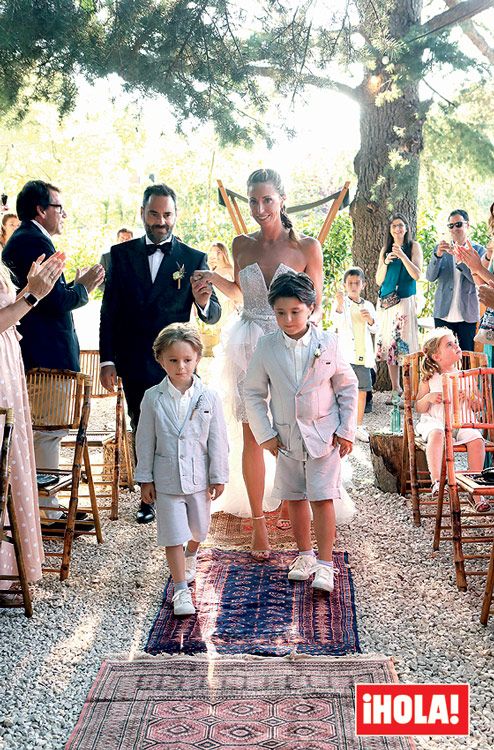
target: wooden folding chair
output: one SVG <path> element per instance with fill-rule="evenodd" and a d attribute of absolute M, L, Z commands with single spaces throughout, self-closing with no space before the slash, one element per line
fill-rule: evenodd
<path fill-rule="evenodd" d="M 92 520 L 77 520 L 77 535 L 84 535 L 96 536 L 98 543 L 103 541 L 87 445 L 86 433 L 90 411 L 91 380 L 88 376 L 70 371 L 41 368 L 37 368 L 26 372 L 27 389 L 30 403 L 33 431 L 78 430 L 71 464 L 66 468 L 55 469 L 37 466 L 37 472 L 53 475 L 55 480 L 47 487 L 38 487 L 39 497 L 47 497 L 66 493 L 69 497 L 67 519 L 63 529 L 50 528 L 50 524 L 43 524 L 42 535 L 44 540 L 52 542 L 63 540 L 63 552 L 45 549 L 45 557 L 62 559 L 60 567 L 43 567 L 44 572 L 59 572 L 61 580 L 65 580 L 69 574 L 77 511 L 83 511 L 92 516 Z M 83 463 L 88 482 L 90 499 L 90 507 L 78 508 L 82 467 Z M 53 507 L 40 505 L 40 510 L 51 511 Z"/>
<path fill-rule="evenodd" d="M 494 540 L 491 549 L 487 578 L 484 596 L 482 606 L 480 620 L 482 625 L 487 625 L 490 614 L 494 614 L 492 607 L 494 584 Z"/>
<path fill-rule="evenodd" d="M 80 354 L 80 361 L 81 371 L 91 378 L 91 399 L 116 398 L 115 417 L 115 431 L 87 429 L 87 445 L 89 450 L 104 452 L 100 462 L 90 453 L 94 485 L 97 490 L 97 497 L 105 499 L 111 498 L 111 505 L 99 505 L 99 510 L 110 510 L 110 520 L 118 520 L 119 493 L 121 486 L 133 490 L 134 486 L 132 452 L 126 425 L 123 388 L 121 378 L 117 378 L 117 389 L 113 392 L 107 392 L 100 383 L 100 359 L 98 350 L 82 350 Z M 74 445 L 75 434 L 71 434 L 68 438 L 63 440 L 63 445 Z M 108 461 L 105 461 L 105 451 L 111 454 L 111 467 L 107 474 Z"/>
<path fill-rule="evenodd" d="M 420 436 L 416 435 L 414 427 L 414 406 L 420 382 L 422 361 L 424 356 L 423 351 L 405 356 L 402 370 L 403 382 L 404 414 L 404 425 L 402 451 L 401 494 L 405 496 L 411 494 L 413 521 L 415 526 L 420 526 L 423 518 L 435 518 L 437 503 L 430 498 L 431 481 L 426 459 L 426 442 Z M 462 355 L 462 369 L 469 369 L 487 366 L 487 357 L 484 353 L 464 351 Z M 465 451 L 464 446 L 455 446 L 455 451 Z"/>
<path fill-rule="evenodd" d="M 13 544 L 18 571 L 18 575 L 0 575 L 0 581 L 19 581 L 21 588 L 25 615 L 30 618 L 33 612 L 32 605 L 21 546 L 15 507 L 9 487 L 10 466 L 9 459 L 12 434 L 14 423 L 13 412 L 11 408 L 6 409 L 0 407 L 0 428 L 3 421 L 3 434 L 0 446 L 0 544 Z M 19 605 L 10 604 L 5 606 L 15 607 Z M 9 536 L 6 532 L 10 532 Z"/>
<path fill-rule="evenodd" d="M 480 475 L 469 471 L 457 470 L 455 466 L 455 455 L 461 447 L 466 450 L 465 446 L 456 446 L 454 440 L 458 429 L 471 428 L 481 431 L 487 452 L 494 452 L 494 415 L 492 393 L 492 380 L 494 368 L 484 367 L 443 375 L 443 399 L 445 420 L 445 477 L 447 484 L 447 492 L 442 490 L 444 482 L 442 477 L 437 507 L 434 540 L 434 549 L 438 549 L 441 538 L 452 542 L 457 586 L 462 592 L 467 589 L 466 577 L 486 575 L 488 571 L 479 568 L 465 569 L 465 561 L 479 561 L 489 559 L 490 555 L 483 551 L 486 545 L 491 545 L 494 537 L 494 514 L 482 515 L 472 507 L 468 501 L 460 498 L 460 491 L 473 498 L 481 496 L 494 499 L 494 483 L 484 484 Z M 444 525 L 443 507 L 445 496 L 449 494 L 449 525 Z M 465 553 L 464 546 L 475 551 Z"/>

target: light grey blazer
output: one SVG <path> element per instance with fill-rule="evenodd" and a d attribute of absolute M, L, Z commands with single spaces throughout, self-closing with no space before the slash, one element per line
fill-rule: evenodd
<path fill-rule="evenodd" d="M 437 245 L 429 262 L 426 273 L 426 279 L 430 282 L 438 281 L 435 295 L 433 317 L 441 319 L 447 318 L 450 310 L 453 293 L 453 277 L 455 260 L 451 254 L 445 252 L 439 259 L 435 254 Z M 459 305 L 463 321 L 470 323 L 478 322 L 480 315 L 479 301 L 475 284 L 469 268 L 464 263 L 455 265 L 461 274 Z M 484 254 L 486 249 L 481 245 L 472 242 L 472 247 L 477 251 L 481 258 Z"/>
<path fill-rule="evenodd" d="M 195 390 L 183 427 L 178 424 L 165 378 L 162 382 L 146 391 L 141 404 L 141 412 L 136 435 L 137 466 L 134 479 L 139 482 L 154 482 L 157 492 L 176 495 L 191 494 L 205 489 L 211 484 L 225 484 L 229 479 L 228 462 L 228 444 L 226 428 L 222 407 L 217 393 L 203 385 L 199 379 L 195 378 Z"/>
<path fill-rule="evenodd" d="M 260 444 L 278 434 L 281 441 L 288 451 L 296 451 L 301 436 L 310 457 L 317 458 L 326 455 L 331 451 L 334 434 L 353 442 L 355 438 L 358 388 L 357 379 L 351 366 L 340 350 L 337 335 L 314 328 L 311 339 L 309 357 L 304 373 L 298 386 L 287 365 L 286 348 L 281 330 L 265 336 L 259 340 L 247 372 L 244 390 L 248 420 L 256 441 Z M 268 415 L 268 398 L 273 421 L 272 426 Z"/>

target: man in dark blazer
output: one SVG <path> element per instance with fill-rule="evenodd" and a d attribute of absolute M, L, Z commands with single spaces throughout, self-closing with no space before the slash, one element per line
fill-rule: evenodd
<path fill-rule="evenodd" d="M 44 367 L 79 371 L 79 345 L 74 326 L 72 311 L 88 303 L 88 295 L 104 278 L 104 270 L 97 264 L 81 275 L 78 275 L 75 282 L 67 284 L 63 273 L 51 291 L 39 304 L 33 299 L 34 308 L 30 314 L 21 319 L 18 330 L 22 336 L 20 344 L 26 370 L 36 367 Z M 18 195 L 16 208 L 21 224 L 7 243 L 2 255 L 5 264 L 10 268 L 16 287 L 22 288 L 26 285 L 27 275 L 33 262 L 44 253 L 46 259 L 56 252 L 51 237 L 61 233 L 67 213 L 62 207 L 59 188 L 39 180 L 27 182 Z"/>
<path fill-rule="evenodd" d="M 77 273 L 76 280 L 68 284 L 62 274 L 49 294 L 39 302 L 32 294 L 28 301 L 34 308 L 30 314 L 21 319 L 19 330 L 22 337 L 20 343 L 25 369 L 41 367 L 79 371 L 79 346 L 71 311 L 88 303 L 88 295 L 104 278 L 104 269 L 97 264 L 82 274 Z M 61 233 L 66 213 L 61 202 L 59 188 L 40 180 L 34 180 L 25 184 L 17 197 L 16 210 L 21 223 L 7 243 L 2 255 L 5 264 L 10 268 L 15 285 L 19 288 L 24 288 L 32 263 L 43 255 L 47 258 L 55 253 L 52 237 Z M 60 442 L 64 434 L 59 431 L 43 432 L 34 432 L 34 442 L 36 465 L 48 469 L 58 469 Z M 43 505 L 51 505 L 58 508 L 58 501 L 54 498 L 43 498 Z M 48 511 L 49 519 L 61 518 L 62 511 Z"/>
<path fill-rule="evenodd" d="M 118 373 L 122 378 L 132 428 L 135 433 L 139 418 L 141 401 L 146 390 L 160 382 L 164 376 L 162 368 L 154 359 L 152 345 L 160 330 L 169 324 L 189 321 L 192 305 L 196 306 L 199 316 L 206 323 L 214 324 L 220 319 L 221 308 L 210 284 L 202 280 L 190 280 L 194 271 L 207 268 L 206 255 L 178 240 L 173 234 L 177 214 L 175 193 L 167 184 L 150 185 L 144 192 L 141 215 L 146 234 L 142 237 L 111 247 L 111 259 L 101 311 L 100 336 L 101 382 L 107 390 L 113 390 Z M 138 522 L 146 523 L 154 519 L 154 508 L 142 502 L 137 517 Z"/>

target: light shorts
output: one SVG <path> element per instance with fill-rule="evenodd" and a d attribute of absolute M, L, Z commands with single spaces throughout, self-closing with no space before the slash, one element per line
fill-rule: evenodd
<path fill-rule="evenodd" d="M 341 490 L 340 486 L 341 478 L 341 459 L 339 453 L 339 447 L 333 447 L 328 455 L 319 458 L 312 458 L 308 456 L 306 460 L 299 460 L 291 458 L 278 452 L 272 498 L 282 500 L 295 500 L 306 499 L 314 501 L 340 498 Z"/>
<path fill-rule="evenodd" d="M 352 362 L 351 366 L 358 380 L 358 390 L 367 392 L 372 391 L 372 381 L 371 368 L 366 367 L 362 365 L 354 364 Z"/>
<path fill-rule="evenodd" d="M 207 489 L 192 494 L 182 495 L 170 495 L 162 493 L 157 493 L 155 505 L 157 524 L 157 546 L 172 546 L 184 544 L 192 539 L 199 542 L 204 541 L 209 531 L 211 512 L 211 501 Z"/>

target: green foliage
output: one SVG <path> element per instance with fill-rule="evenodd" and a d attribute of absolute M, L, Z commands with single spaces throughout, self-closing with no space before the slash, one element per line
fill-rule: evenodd
<path fill-rule="evenodd" d="M 485 247 L 489 242 L 491 238 L 487 222 L 482 221 L 472 226 L 470 234 L 472 241 L 482 245 Z"/>

